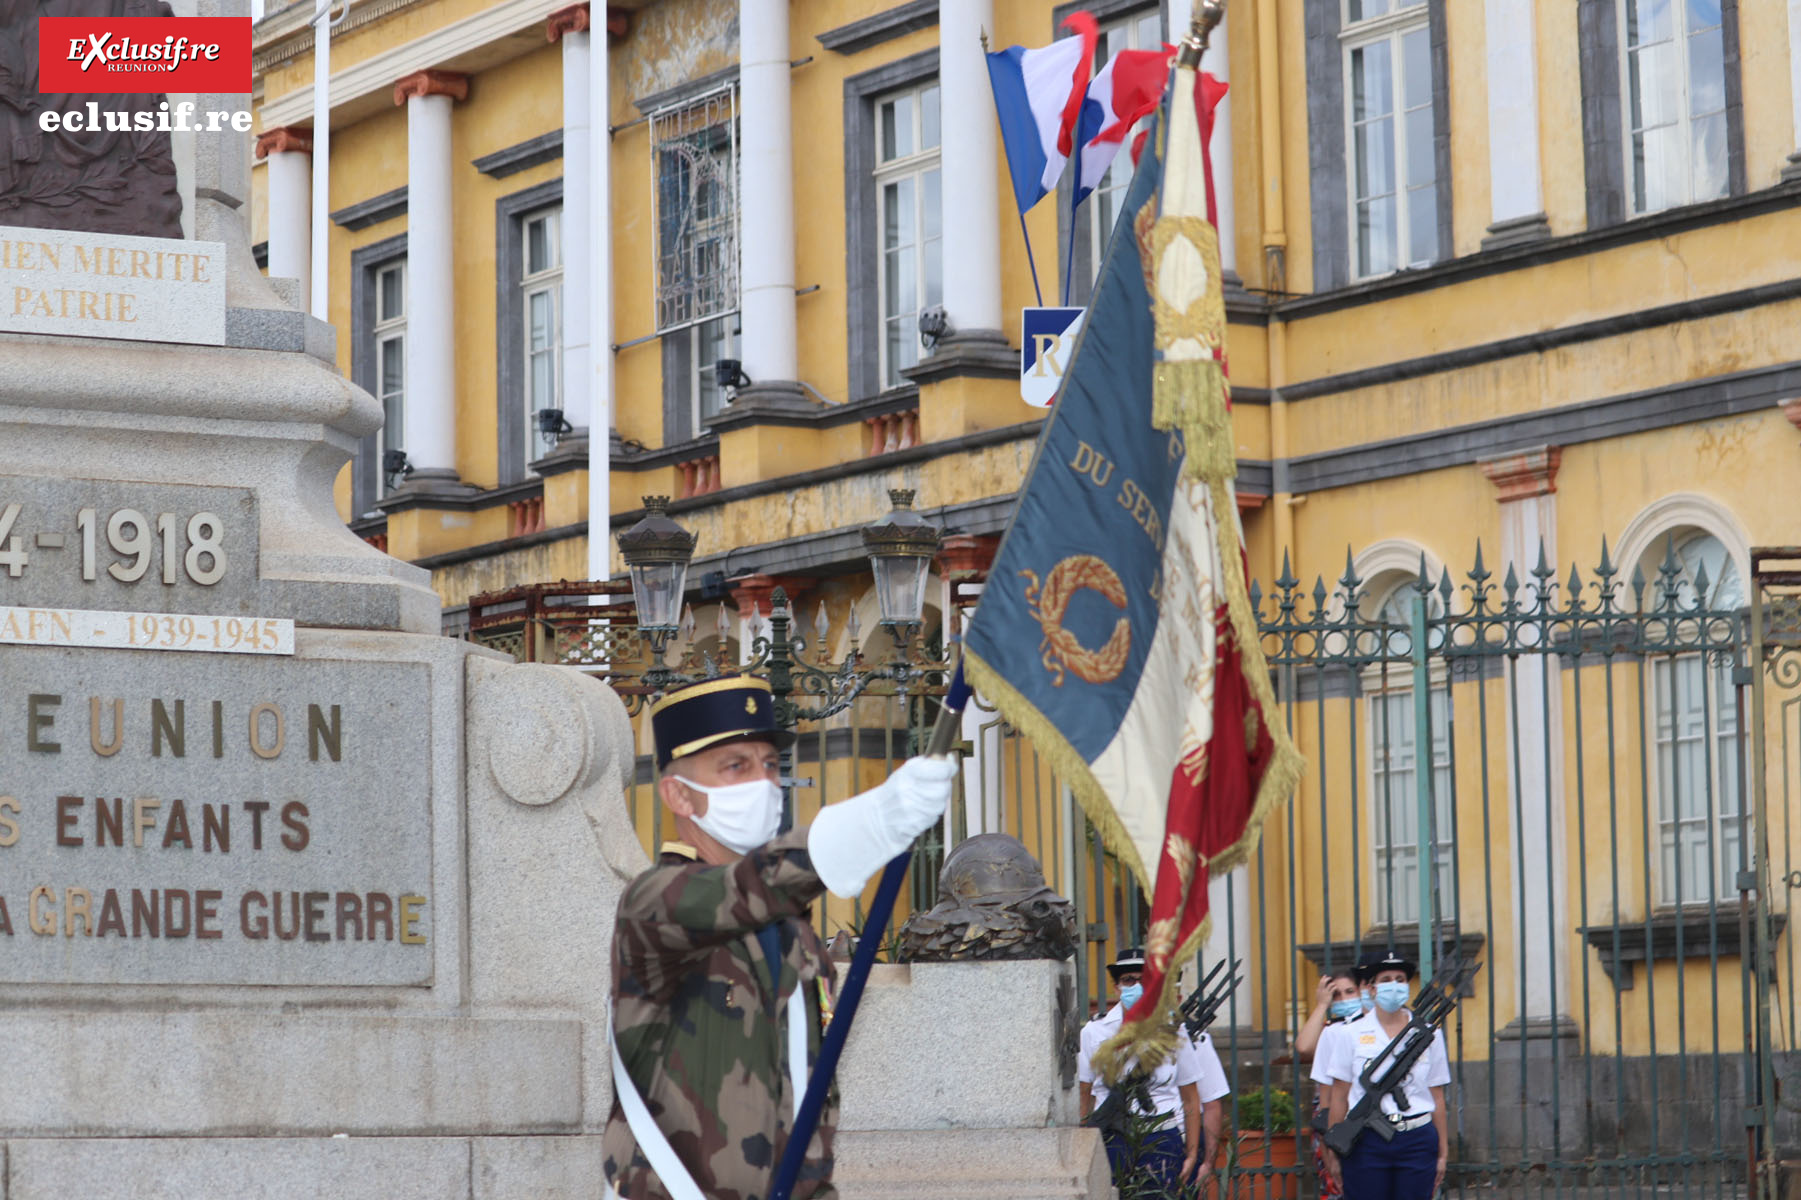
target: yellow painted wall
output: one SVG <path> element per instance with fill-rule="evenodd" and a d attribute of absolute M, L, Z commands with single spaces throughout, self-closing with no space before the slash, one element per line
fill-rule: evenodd
<path fill-rule="evenodd" d="M 1241 388 L 1273 388 L 1793 279 L 1801 262 L 1801 223 L 1783 210 L 1324 312 L 1298 308 L 1229 327 L 1232 376 Z M 1273 406 L 1241 404 L 1233 415 L 1238 454 L 1259 461 L 1323 452 L 1789 362 L 1801 301 L 1788 301 Z M 1556 501 L 1559 558 L 1588 570 L 1652 499 L 1682 490 L 1703 494 L 1731 511 L 1752 543 L 1797 541 L 1796 431 L 1775 410 L 1564 448 Z M 1249 872 L 1254 922 L 1277 951 L 1253 973 L 1256 1010 L 1276 1024 L 1312 982 L 1285 943 L 1323 938 L 1329 885 L 1333 936 L 1348 934 L 1353 869 L 1369 889 L 1368 736 L 1362 700 L 1298 703 L 1292 716 L 1311 765 L 1292 808 L 1271 819 L 1262 856 Z M 454 107 L 458 468 L 469 483 L 496 482 L 495 202 L 561 174 L 558 161 L 494 181 L 469 161 L 561 126 L 561 49 L 544 41 L 473 78 L 470 98 Z M 1275 0 L 1234 2 L 1230 33 L 1238 274 L 1249 289 L 1312 289 L 1312 240 L 1303 5 Z M 796 137 L 797 287 L 799 373 L 833 403 L 851 400 L 846 351 L 845 152 L 838 131 L 847 77 L 937 46 L 930 27 L 849 56 L 825 50 L 816 35 L 888 6 L 871 0 L 795 0 L 790 42 Z M 1478 540 L 1498 574 L 1502 517 L 1494 488 L 1472 464 L 1264 502 L 1242 516 L 1251 568 L 1267 595 L 1286 555 L 1304 590 L 1343 571 L 1345 551 L 1396 537 L 1422 545 L 1462 583 Z M 655 257 L 651 130 L 632 102 L 735 64 L 736 6 L 724 0 L 663 0 L 632 11 L 628 36 L 610 48 L 614 338 L 623 343 L 654 333 Z M 1033 450 L 1024 438 L 821 484 L 702 507 L 680 515 L 705 554 L 864 524 L 887 510 L 887 487 L 915 487 L 925 510 L 1015 491 Z M 1613 866 L 1579 850 L 1619 839 L 1622 914 L 1642 916 L 1644 823 L 1628 804 L 1644 790 L 1635 754 L 1609 756 L 1592 705 L 1603 671 L 1562 671 L 1569 897 L 1611 917 Z M 1585 1033 L 1585 1046 L 1602 1053 L 1672 1049 L 1678 1004 L 1687 1006 L 1687 1047 L 1711 1046 L 1716 1008 L 1724 1049 L 1740 1039 L 1736 960 L 1725 969 L 1716 1007 L 1706 963 L 1664 964 L 1615 1004 L 1595 953 L 1572 940 L 1557 965 Z M 1467 756 L 1456 764 L 1460 837 L 1482 840 L 1497 867 L 1492 878 L 1463 877 L 1457 896 L 1466 919 L 1493 935 L 1485 975 L 1463 1013 L 1466 1030 L 1498 1029 L 1519 1012 L 1507 968 L 1516 953 L 1508 763 Z M 1555 236 L 1587 227 L 1575 6 L 1538 0 L 1536 33 L 1543 205 Z M 1479 6 L 1454 4 L 1449 14 L 1454 253 L 1477 254 L 1490 219 L 1485 33 Z M 1740 5 L 1745 139 L 1750 187 L 1770 187 L 1794 147 L 1784 17 L 1778 5 Z M 721 438 L 727 487 L 862 457 L 866 432 L 855 423 L 826 429 L 756 428 Z M 334 132 L 332 209 L 405 185 L 406 114 L 386 108 Z M 586 539 L 578 536 L 437 566 L 433 585 L 448 606 L 481 592 L 585 574 Z M 1003 379 L 922 387 L 922 424 L 929 440 L 1033 418 Z M 661 346 L 652 339 L 615 358 L 616 425 L 622 437 L 653 449 L 663 443 Z M 1003 770 L 1011 819 L 1030 845 L 1053 846 L 1069 832 L 1048 769 L 1017 738 Z M 505 506 L 472 514 L 404 513 L 389 522 L 393 550 L 417 556 L 486 545 L 505 536 Z M 483 0 L 426 0 L 334 41 L 340 69 L 479 10 Z M 1506 689 L 1500 678 L 1459 685 L 1458 746 L 1506 746 Z M 332 294 L 341 368 L 350 370 L 349 254 L 405 230 L 405 217 L 359 232 L 331 228 Z M 998 217 L 1006 333 L 1016 340 L 1017 310 L 1032 300 L 1023 240 L 1005 208 Z M 1043 45 L 1051 36 L 1052 0 L 997 4 L 993 44 Z M 613 510 L 635 509 L 642 493 L 676 493 L 678 472 L 671 466 L 612 472 Z M 876 781 L 879 762 L 827 761 L 820 788 L 801 790 L 801 809 Z M 842 580 L 801 598 L 803 621 L 825 604 L 837 654 L 858 581 Z M 1057 211 L 1043 203 L 1026 218 L 1046 288 L 1056 287 Z M 581 519 L 583 473 L 551 480 L 558 524 Z M 302 55 L 264 80 L 270 99 L 311 85 L 311 59 Z M 648 850 L 657 829 L 648 786 L 633 801 Z M 1265 246 L 1285 246 L 1286 278 L 1270 275 Z M 1616 746 L 1638 737 L 1630 711 L 1615 719 Z M 1353 782 L 1362 808 L 1359 841 L 1348 838 Z M 1073 888 L 1063 863 L 1045 857 L 1055 887 Z M 253 229 L 267 229 L 259 168 Z M 1785 822 L 1778 845 L 1792 860 L 1801 850 Z M 1610 781 L 1623 799 L 1615 812 L 1597 802 Z M 853 921 L 856 907 L 833 904 L 827 922 Z M 1110 866 L 1102 884 L 1110 896 L 1126 885 Z M 1004 206 L 1011 189 L 997 156 L 996 183 Z M 842 721 L 878 719 L 867 702 Z M 348 517 L 348 479 L 339 479 L 339 508 Z"/>

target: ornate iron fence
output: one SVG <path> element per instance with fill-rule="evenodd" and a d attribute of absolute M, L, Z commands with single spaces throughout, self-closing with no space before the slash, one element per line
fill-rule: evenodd
<path fill-rule="evenodd" d="M 1394 945 L 1418 958 L 1427 973 L 1451 952 L 1482 962 L 1448 1030 L 1454 1144 L 1447 1191 L 1738 1196 L 1773 1186 L 1801 1125 L 1777 1087 L 1793 1062 L 1797 954 L 1787 932 L 1789 887 L 1801 887 L 1801 836 L 1789 812 L 1801 794 L 1801 573 L 1763 570 L 1778 552 L 1759 552 L 1750 580 L 1726 557 L 1690 553 L 1673 539 L 1647 562 L 1615 564 L 1605 547 L 1593 572 L 1509 565 L 1497 580 L 1479 551 L 1461 579 L 1425 566 L 1399 580 L 1357 577 L 1305 586 L 1286 566 L 1270 590 L 1253 589 L 1282 713 L 1310 763 L 1293 803 L 1271 820 L 1248 867 L 1214 883 L 1215 932 L 1195 969 L 1244 958 L 1248 977 L 1214 1029 L 1236 1094 L 1267 1086 L 1289 1092 L 1301 1109 L 1313 1087 L 1289 1051 L 1322 972 Z M 767 675 L 800 739 L 786 766 L 797 820 L 877 780 L 921 742 L 935 715 L 947 665 L 937 646 L 828 660 L 822 652 L 844 630 L 799 626 L 784 603 L 733 655 L 724 628 L 712 640 L 686 629 L 684 669 L 707 670 L 706 653 Z M 1019 835 L 1077 907 L 1087 943 L 1077 962 L 1081 992 L 1097 1007 L 1111 1003 L 1100 968 L 1115 950 L 1142 939 L 1146 912 L 1136 884 L 1104 852 L 1058 777 L 991 710 L 964 716 L 968 760 L 946 835 L 999 830 Z M 628 615 L 511 599 L 510 621 L 543 622 L 538 642 L 472 603 L 472 635 L 607 675 L 636 710 L 649 665 Z M 1239 1171 L 1232 1188 L 1310 1196 L 1315 1191 L 1305 1130 L 1259 1129 L 1296 1155 Z M 649 846 L 662 835 L 648 759 L 642 758 L 633 811 Z M 943 845 L 934 839 L 916 851 L 914 906 L 934 902 Z M 860 924 L 860 906 L 827 906 L 821 930 Z M 959 610 L 953 605 L 943 635 L 955 641 Z"/>

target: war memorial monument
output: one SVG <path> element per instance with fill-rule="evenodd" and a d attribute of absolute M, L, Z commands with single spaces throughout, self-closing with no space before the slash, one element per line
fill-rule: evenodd
<path fill-rule="evenodd" d="M 377 402 L 338 374 L 333 328 L 305 314 L 293 282 L 262 277 L 247 240 L 250 133 L 42 134 L 40 112 L 138 104 L 143 96 L 43 96 L 36 85 L 36 17 L 70 4 L 0 4 L 0 560 L 0 1200 L 130 1197 L 551 1198 L 601 1195 L 599 1135 L 612 1103 L 607 1044 L 611 918 L 622 885 L 648 863 L 621 799 L 635 753 L 624 706 L 609 689 L 569 668 L 524 664 L 439 634 L 439 605 L 423 571 L 378 552 L 345 529 L 331 501 L 334 477 L 381 418 Z M 1104 1195 L 1106 1167 L 1093 1131 L 1076 1129 L 1066 1038 L 1076 1019 L 1066 964 L 1045 960 L 879 967 L 839 1077 L 844 1098 L 837 1179 L 844 1197 Z M 173 16 L 243 16 L 243 0 L 176 0 Z M 248 109 L 242 95 L 168 96 L 203 111 Z M 167 16 L 163 6 L 113 0 L 114 16 Z M 954 1054 L 943 1029 L 954 1012 L 961 1026 Z"/>

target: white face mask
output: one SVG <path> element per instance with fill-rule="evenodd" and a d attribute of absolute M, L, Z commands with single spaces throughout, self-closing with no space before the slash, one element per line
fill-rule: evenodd
<path fill-rule="evenodd" d="M 680 776 L 671 776 L 683 784 L 709 797 L 706 814 L 693 817 L 696 824 L 723 846 L 740 855 L 746 854 L 771 840 L 778 833 L 782 810 L 782 794 L 778 785 L 766 779 L 758 779 L 735 785 L 707 787 Z"/>

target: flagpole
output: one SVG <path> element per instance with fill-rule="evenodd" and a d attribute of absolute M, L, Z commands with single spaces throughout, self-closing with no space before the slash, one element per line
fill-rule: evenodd
<path fill-rule="evenodd" d="M 1038 274 L 1023 211 L 1018 211 L 1018 217 L 1032 278 L 1037 306 L 1043 307 L 1042 293 L 1039 284 Z"/>
<path fill-rule="evenodd" d="M 839 994 L 837 1006 L 825 1034 L 803 1098 L 798 1103 L 789 1137 L 769 1194 L 769 1200 L 789 1200 L 820 1117 L 868 977 L 912 856 L 910 849 L 891 859 L 884 869 L 878 889 L 855 947 L 854 958 Z M 925 752 L 927 757 L 944 758 L 951 755 L 961 724 L 961 714 L 971 694 L 960 662 L 951 680 Z"/>

